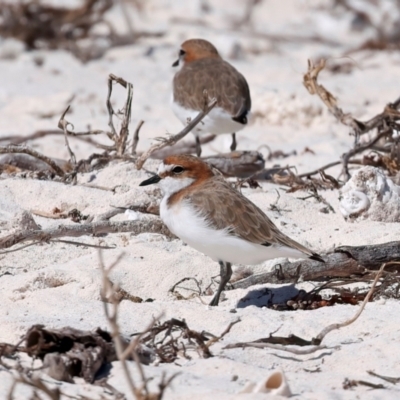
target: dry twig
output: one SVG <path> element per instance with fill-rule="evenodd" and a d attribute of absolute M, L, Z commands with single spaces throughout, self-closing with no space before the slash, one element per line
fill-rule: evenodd
<path fill-rule="evenodd" d="M 381 140 L 387 140 L 391 141 L 392 149 L 397 145 L 397 141 L 391 139 L 393 132 L 400 130 L 400 112 L 398 108 L 400 107 L 400 98 L 394 102 L 386 105 L 382 113 L 379 114 L 367 121 L 360 121 L 356 119 L 349 113 L 344 113 L 342 109 L 337 105 L 337 100 L 325 87 L 318 83 L 318 78 L 319 74 L 325 67 L 326 61 L 322 58 L 317 66 L 310 60 L 308 62 L 308 72 L 304 75 L 303 84 L 311 95 L 317 94 L 333 115 L 343 124 L 351 128 L 350 133 L 355 136 L 354 148 L 342 155 L 342 160 L 343 168 L 342 173 L 347 181 L 350 177 L 348 165 L 352 160 L 352 157 L 368 149 L 373 149 L 376 144 Z M 359 137 L 364 134 L 373 130 L 376 129 L 377 133 L 371 140 L 361 146 L 359 143 Z M 331 167 L 338 164 L 335 162 L 319 169 L 317 171 Z M 302 174 L 302 176 L 311 176 L 316 171 L 306 174 Z M 400 170 L 400 162 L 396 158 L 396 164 Z"/>
<path fill-rule="evenodd" d="M 202 111 L 185 127 L 177 134 L 166 138 L 158 138 L 158 143 L 153 145 L 146 151 L 140 156 L 136 162 L 136 166 L 139 171 L 145 162 L 154 152 L 163 148 L 167 146 L 171 146 L 175 144 L 189 133 L 192 129 L 196 127 L 207 114 L 215 107 L 217 103 L 217 99 L 211 99 L 211 100 L 203 111 Z"/>
<path fill-rule="evenodd" d="M 376 274 L 374 281 L 368 293 L 356 314 L 351 318 L 341 323 L 332 324 L 325 327 L 314 339 L 306 340 L 291 334 L 289 337 L 275 337 L 271 335 L 269 338 L 258 339 L 258 340 L 252 342 L 236 343 L 226 346 L 225 349 L 249 347 L 266 348 L 270 348 L 292 353 L 298 355 L 310 354 L 328 347 L 321 345 L 321 344 L 326 335 L 335 330 L 338 330 L 351 324 L 358 319 L 372 295 L 375 289 L 375 287 L 381 276 L 386 266 L 394 263 L 384 263 Z M 287 345 L 308 346 L 315 346 L 305 350 L 294 348 L 288 348 Z"/>
<path fill-rule="evenodd" d="M 143 119 L 142 121 L 141 119 L 138 124 L 134 133 L 132 144 L 131 151 L 132 156 L 136 155 L 136 150 L 139 140 L 139 133 L 141 128 L 144 123 Z"/>
<path fill-rule="evenodd" d="M 137 350 L 139 345 L 139 340 L 143 334 L 132 340 L 130 344 L 126 347 L 122 341 L 118 323 L 119 299 L 115 286 L 111 282 L 109 278 L 110 273 L 123 257 L 123 253 L 116 259 L 112 265 L 107 268 L 105 267 L 101 252 L 99 252 L 99 263 L 103 278 L 102 297 L 108 301 L 103 301 L 105 315 L 110 326 L 117 356 L 120 362 L 127 382 L 130 390 L 135 399 L 140 400 L 161 400 L 165 390 L 176 376 L 176 373 L 167 379 L 163 375 L 161 381 L 158 385 L 159 389 L 158 393 L 150 393 L 148 386 L 149 378 L 146 378 Z M 128 368 L 127 359 L 133 356 L 137 368 L 141 377 L 141 384 L 138 386 L 134 381 Z M 145 333 L 150 331 L 153 327 L 156 321 L 155 319 L 146 330 Z"/>

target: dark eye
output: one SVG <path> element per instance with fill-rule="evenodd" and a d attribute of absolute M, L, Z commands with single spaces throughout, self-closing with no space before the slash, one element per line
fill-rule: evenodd
<path fill-rule="evenodd" d="M 181 49 L 179 52 L 179 56 L 181 56 L 185 55 L 185 51 Z"/>
<path fill-rule="evenodd" d="M 177 166 L 173 168 L 172 171 L 173 173 L 178 174 L 182 173 L 184 170 L 184 168 L 180 166 Z"/>

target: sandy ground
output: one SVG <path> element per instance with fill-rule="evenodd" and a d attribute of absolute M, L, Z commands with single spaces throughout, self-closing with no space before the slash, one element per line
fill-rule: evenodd
<path fill-rule="evenodd" d="M 281 2 L 266 0 L 258 6 L 251 28 L 231 29 L 232 23 L 244 14 L 243 2 L 235 1 L 227 9 L 223 1 L 209 1 L 211 13 L 201 12 L 199 2 L 178 2 L 153 0 L 148 2 L 141 16 L 131 15 L 137 29 L 167 32 L 162 38 L 141 40 L 135 46 L 112 49 L 101 59 L 83 64 L 64 51 L 21 52 L 14 44 L 15 59 L 0 58 L 0 135 L 27 135 L 39 129 L 55 129 L 60 115 L 68 103 L 73 107 L 67 118 L 78 130 L 107 127 L 106 99 L 108 74 L 112 73 L 134 83 L 132 128 L 141 119 L 146 121 L 141 132 L 139 150 L 145 150 L 155 137 L 180 131 L 181 126 L 169 107 L 173 62 L 181 42 L 187 38 L 201 37 L 212 41 L 229 61 L 247 77 L 253 100 L 253 120 L 249 127 L 238 134 L 239 150 L 258 149 L 267 156 L 266 144 L 271 149 L 298 153 L 283 160 L 266 161 L 266 168 L 277 164 L 295 166 L 301 173 L 338 159 L 353 143 L 348 130 L 336 122 L 318 99 L 309 95 L 301 83 L 309 58 L 330 57 L 330 63 L 351 62 L 354 66 L 349 73 L 321 72 L 321 82 L 337 96 L 341 106 L 357 118 L 366 119 L 382 110 L 384 105 L 398 97 L 400 52 L 354 52 L 349 59 L 340 58 L 349 49 L 354 48 L 370 35 L 370 31 L 356 32 L 349 29 L 350 19 L 345 14 L 335 15 L 320 6 L 325 2 L 288 0 Z M 266 288 L 270 285 L 226 292 L 226 300 L 212 310 L 196 298 L 179 301 L 167 291 L 172 285 L 184 277 L 195 277 L 204 288 L 218 272 L 218 265 L 178 240 L 169 241 L 157 234 L 115 234 L 100 238 L 84 237 L 79 240 L 91 244 L 114 245 L 116 249 L 103 251 L 106 263 L 111 263 L 123 251 L 125 256 L 113 272 L 112 279 L 130 294 L 155 301 L 137 304 L 126 300 L 121 303 L 119 321 L 122 333 L 128 335 L 145 328 L 153 317 L 185 319 L 192 329 L 220 334 L 231 321 L 242 319 L 222 341 L 211 348 L 214 357 L 205 360 L 195 356 L 190 360 L 180 359 L 178 363 L 144 366 L 146 376 L 154 378 L 149 385 L 154 389 L 161 374 L 179 373 L 165 395 L 165 399 L 269 399 L 269 394 L 238 394 L 249 381 L 260 382 L 277 368 L 284 371 L 295 399 L 399 399 L 400 391 L 396 386 L 385 382 L 385 389 L 374 390 L 361 386 L 347 391 L 342 386 L 345 378 L 383 383 L 367 374 L 368 369 L 387 376 L 400 376 L 398 347 L 400 304 L 393 300 L 382 300 L 368 304 L 360 319 L 349 327 L 332 333 L 325 339 L 328 349 L 306 356 L 259 349 L 230 350 L 222 348 L 227 344 L 258 339 L 278 330 L 278 335 L 294 334 L 311 339 L 326 325 L 350 318 L 356 311 L 355 307 L 342 305 L 310 311 L 282 312 L 253 306 L 237 308 L 238 301 L 251 291 Z M 66 326 L 82 329 L 108 328 L 100 298 L 101 277 L 96 249 L 51 242 L 0 256 L 0 342 L 17 342 L 32 324 L 58 328 Z M 158 199 L 158 190 L 138 187 L 139 182 L 149 176 L 145 171 L 136 171 L 134 164 L 119 162 L 97 172 L 80 175 L 76 186 L 46 181 L 0 176 L 0 236 L 11 233 L 13 219 L 21 210 L 49 212 L 56 207 L 66 209 L 78 208 L 85 215 L 99 215 L 113 207 Z M 262 189 L 244 189 L 244 193 L 268 214 L 283 232 L 320 253 L 327 252 L 335 246 L 384 243 L 398 238 L 398 224 L 365 219 L 352 223 L 345 221 L 339 210 L 339 191 L 322 192 L 336 213 L 323 213 L 321 204 L 312 199 L 302 200 L 304 192 L 289 194 L 278 185 L 262 184 Z M 49 136 L 29 143 L 34 148 L 53 157 L 68 159 L 63 136 Z M 100 399 L 105 390 L 76 379 L 76 384 L 55 383 L 65 394 Z M 112 365 L 109 383 L 130 397 L 120 366 L 118 362 Z M 203 148 L 206 155 L 229 151 L 230 136 L 222 136 Z M 13 379 L 12 375 L 0 367 L 0 398 L 6 398 Z M 95 150 L 85 143 L 71 139 L 71 145 L 78 158 L 86 157 Z M 43 227 L 57 226 L 61 222 L 35 216 L 36 223 Z M 114 8 L 108 18 L 123 25 L 119 8 Z M 19 385 L 15 398 L 29 398 L 29 389 Z M 272 268 L 276 260 L 254 267 L 255 273 Z M 88 183 L 118 189 L 111 191 L 89 188 L 80 184 Z M 277 191 L 282 212 L 269 211 L 270 205 L 277 200 Z M 115 102 L 121 104 L 126 93 L 116 88 Z M 158 161 L 148 161 L 146 169 L 156 171 Z M 302 39 L 317 34 L 324 40 L 316 41 Z M 44 59 L 41 68 L 33 62 L 37 56 Z M 132 374 L 137 377 L 136 366 L 131 363 Z M 239 48 L 238 56 L 231 59 L 235 48 Z M 303 151 L 307 146 L 314 154 Z M 279 40 L 287 34 L 290 40 Z M 331 169 L 334 176 L 340 169 Z M 181 289 L 183 295 L 192 293 Z"/>

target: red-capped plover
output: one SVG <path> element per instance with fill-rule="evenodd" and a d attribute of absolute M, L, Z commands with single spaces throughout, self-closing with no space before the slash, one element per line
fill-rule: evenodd
<path fill-rule="evenodd" d="M 218 305 L 220 294 L 231 277 L 232 273 L 231 264 L 258 264 L 266 260 L 280 257 L 303 258 L 311 258 L 323 262 L 320 256 L 287 236 L 278 229 L 265 213 L 233 187 L 222 176 L 214 174 L 210 166 L 197 157 L 186 155 L 176 155 L 165 158 L 158 168 L 158 174 L 142 182 L 139 186 L 144 186 L 160 182 L 163 197 L 160 207 L 160 216 L 169 229 L 173 233 L 190 246 L 219 262 L 221 271 L 221 279 L 217 292 L 209 305 Z"/>
<path fill-rule="evenodd" d="M 183 43 L 179 52 L 179 59 L 172 65 L 176 67 L 181 65 L 180 70 L 175 75 L 173 81 L 173 91 L 172 108 L 176 116 L 186 125 L 188 121 L 194 119 L 205 107 L 209 99 L 216 98 L 218 103 L 211 111 L 193 130 L 196 137 L 197 149 L 197 156 L 201 154 L 199 135 L 208 133 L 215 134 L 232 134 L 231 152 L 236 149 L 236 132 L 244 128 L 248 122 L 248 118 L 251 107 L 251 101 L 249 88 L 245 78 L 231 65 L 222 59 L 217 50 L 210 42 L 200 39 L 190 39 Z"/>

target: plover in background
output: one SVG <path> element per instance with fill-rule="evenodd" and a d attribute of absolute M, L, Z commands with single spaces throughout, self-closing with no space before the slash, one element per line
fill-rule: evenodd
<path fill-rule="evenodd" d="M 231 264 L 258 264 L 266 260 L 280 257 L 303 258 L 311 258 L 323 262 L 321 257 L 306 247 L 298 243 L 281 232 L 268 217 L 265 213 L 233 187 L 221 175 L 216 175 L 208 164 L 196 157 L 188 155 L 176 155 L 165 158 L 158 168 L 158 174 L 140 183 L 140 187 L 160 182 L 163 197 L 160 207 L 160 216 L 171 232 L 195 249 L 207 255 L 220 264 L 221 278 L 218 289 L 210 304 L 214 306 L 218 305 L 221 292 L 229 281 L 232 274 Z"/>
<path fill-rule="evenodd" d="M 211 111 L 193 130 L 196 137 L 197 155 L 201 154 L 199 135 L 208 133 L 215 134 L 225 134 L 230 133 L 232 137 L 231 151 L 236 150 L 236 132 L 244 128 L 248 122 L 248 117 L 251 107 L 251 101 L 249 88 L 245 78 L 231 65 L 222 59 L 217 50 L 210 42 L 200 39 L 190 39 L 183 43 L 179 52 L 179 58 L 172 66 L 177 67 L 181 65 L 180 69 L 175 75 L 173 81 L 173 94 L 172 107 L 175 114 L 185 125 L 203 110 L 209 99 L 216 98 L 218 103 Z"/>

